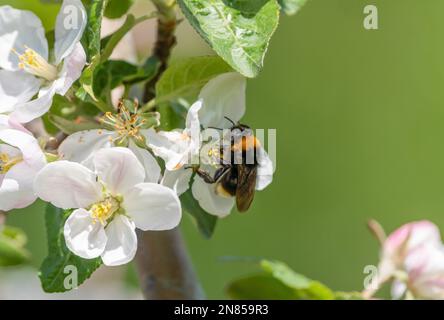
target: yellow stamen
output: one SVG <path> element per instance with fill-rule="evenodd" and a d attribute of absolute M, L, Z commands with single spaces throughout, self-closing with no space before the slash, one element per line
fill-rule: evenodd
<path fill-rule="evenodd" d="M 0 153 L 0 174 L 5 174 L 15 165 L 23 161 L 23 158 L 20 156 L 11 158 L 8 154 L 4 153 Z"/>
<path fill-rule="evenodd" d="M 101 202 L 97 203 L 92 206 L 90 210 L 91 216 L 93 219 L 93 223 L 99 222 L 103 225 L 105 226 L 107 222 L 108 219 L 112 217 L 115 212 L 119 210 L 119 202 L 115 199 L 111 197 L 107 198 Z"/>
<path fill-rule="evenodd" d="M 19 61 L 18 67 L 23 70 L 36 76 L 42 78 L 46 80 L 51 81 L 56 80 L 58 72 L 56 67 L 48 63 L 46 59 L 45 59 L 39 54 L 31 48 L 25 46 L 25 50 L 23 54 L 21 54 L 15 49 L 11 50 L 18 56 L 20 63 Z"/>
<path fill-rule="evenodd" d="M 122 142 L 128 138 L 133 138 L 140 141 L 144 139 L 140 132 L 141 127 L 145 124 L 146 120 L 142 118 L 136 113 L 131 113 L 122 102 L 119 106 L 119 110 L 117 114 L 113 114 L 110 112 L 106 112 L 104 116 L 99 120 L 105 124 L 111 126 L 118 135 L 118 137 L 113 139 L 113 142 L 117 141 Z M 137 103 L 135 107 L 137 111 Z"/>

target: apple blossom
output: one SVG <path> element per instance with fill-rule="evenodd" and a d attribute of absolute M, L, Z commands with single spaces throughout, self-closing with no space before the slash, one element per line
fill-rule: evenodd
<path fill-rule="evenodd" d="M 82 163 L 87 167 L 91 167 L 95 152 L 101 149 L 117 146 L 122 146 L 127 147 L 133 152 L 144 167 L 149 181 L 158 182 L 161 176 L 161 170 L 156 160 L 147 149 L 142 147 L 145 145 L 145 139 L 141 132 L 142 128 L 146 121 L 137 112 L 137 103 L 136 110 L 133 114 L 126 108 L 124 103 L 119 104 L 119 113 L 114 115 L 109 112 L 104 115 L 101 121 L 111 129 L 97 129 L 81 131 L 75 133 L 67 137 L 58 148 L 58 152 L 61 159 Z"/>
<path fill-rule="evenodd" d="M 46 161 L 45 156 L 39 145 L 38 141 L 23 127 L 4 115 L 0 115 L 0 210 L 7 211 L 18 208 L 23 208 L 28 206 L 34 202 L 37 198 L 34 192 L 33 185 L 34 179 L 39 170 L 45 165 Z"/>
<path fill-rule="evenodd" d="M 376 288 L 367 291 L 367 294 L 373 293 L 374 289 L 378 289 L 383 283 L 393 279 L 392 290 L 392 297 L 398 299 L 402 297 L 420 299 L 444 299 L 444 247 L 441 239 L 440 232 L 436 225 L 428 221 L 419 221 L 406 224 L 391 233 L 383 243 L 381 253 L 381 259 L 378 268 L 378 273 L 376 281 Z"/>
<path fill-rule="evenodd" d="M 147 143 L 154 153 L 165 161 L 166 167 L 162 183 L 173 188 L 180 194 L 188 189 L 192 174 L 191 170 L 187 170 L 185 165 L 191 165 L 195 164 L 193 160 L 196 152 L 200 153 L 201 159 L 214 157 L 201 153 L 205 145 L 205 150 L 217 150 L 221 139 L 219 134 L 214 135 L 209 131 L 209 137 L 217 138 L 209 141 L 199 133 L 201 125 L 205 128 L 229 128 L 233 125 L 228 119 L 236 123 L 242 118 L 246 109 L 245 95 L 246 87 L 246 79 L 234 71 L 217 76 L 208 82 L 202 89 L 199 95 L 199 100 L 192 105 L 188 111 L 185 130 L 164 131 L 156 132 L 152 129 L 145 132 Z M 221 217 L 228 216 L 235 204 L 235 199 L 231 197 L 225 197 L 217 193 L 215 184 L 208 184 L 200 177 L 196 175 L 192 184 L 192 190 L 193 196 L 204 210 L 211 214 Z M 257 149 L 258 173 L 256 189 L 262 190 L 271 183 L 274 169 L 271 160 L 263 147 Z M 214 173 L 218 163 L 210 160 L 209 163 L 201 162 L 200 167 L 210 173 Z M 217 147 L 207 145 L 213 142 Z M 206 129 L 213 132 L 213 129 Z M 225 130 L 231 134 L 230 130 Z"/>
<path fill-rule="evenodd" d="M 181 217 L 181 209 L 180 202 L 174 191 L 164 186 L 157 184 L 157 181 L 146 182 L 145 169 L 132 152 L 126 148 L 117 147 L 102 149 L 96 152 L 92 160 L 94 171 L 78 163 L 64 160 L 53 162 L 44 167 L 37 176 L 35 182 L 35 190 L 39 197 L 62 209 L 75 209 L 66 221 L 64 228 L 64 234 L 67 247 L 75 254 L 86 259 L 101 257 L 105 265 L 112 266 L 124 264 L 132 260 L 137 250 L 137 239 L 135 231 L 136 227 L 142 230 L 167 230 L 175 228 L 179 224 Z"/>
<path fill-rule="evenodd" d="M 200 136 L 201 129 L 199 120 L 198 113 L 202 106 L 202 101 L 200 100 L 196 102 L 189 108 L 186 119 L 185 129 L 181 130 L 165 131 L 155 132 L 153 129 L 145 131 L 145 134 L 148 142 L 148 146 L 152 149 L 155 154 L 165 160 L 165 169 L 171 171 L 181 169 L 185 165 L 192 164 L 199 155 L 201 145 Z"/>
<path fill-rule="evenodd" d="M 20 123 L 26 123 L 41 116 L 47 112 L 51 106 L 54 94 L 65 95 L 74 82 L 79 78 L 86 62 L 86 55 L 80 41 L 87 22 L 86 12 L 81 0 L 64 0 L 57 18 L 55 30 L 54 60 L 49 61 L 48 43 L 45 37 L 45 31 L 39 18 L 31 11 L 18 10 L 8 6 L 0 6 L 0 28 L 2 32 L 0 36 L 0 99 L 2 103 L 0 107 L 0 113 L 9 114 Z"/>

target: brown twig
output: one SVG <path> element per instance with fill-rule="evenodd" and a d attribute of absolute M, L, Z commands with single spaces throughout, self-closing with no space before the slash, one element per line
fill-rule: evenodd
<path fill-rule="evenodd" d="M 153 56 L 158 58 L 160 62 L 160 66 L 157 75 L 151 80 L 147 82 L 145 89 L 144 102 L 148 102 L 155 97 L 155 86 L 161 76 L 166 69 L 172 49 L 176 43 L 175 31 L 178 23 L 173 5 L 165 3 L 165 0 L 151 0 L 154 4 L 159 12 L 159 17 L 157 20 L 157 33 L 156 40 L 153 51 Z"/>
<path fill-rule="evenodd" d="M 193 299 L 203 299 L 204 295 L 201 287 L 194 271 L 179 229 L 178 228 L 168 231 L 163 231 L 139 232 L 139 245 L 136 259 L 138 272 L 143 293 L 146 299 L 152 300 L 173 299 L 189 300 Z"/>
<path fill-rule="evenodd" d="M 176 229 L 167 231 L 138 232 L 138 248 L 136 258 L 136 262 L 142 291 L 146 299 L 154 300 L 165 299 L 202 299 L 204 296 L 186 249 L 180 230 Z M 157 39 L 152 54 L 162 62 L 156 77 L 147 83 L 145 88 L 144 101 L 149 101 L 155 97 L 155 86 L 162 74 L 166 70 L 171 51 L 176 42 L 174 33 L 177 25 L 177 19 L 173 5 L 164 0 L 152 0 L 159 13 L 157 33 Z"/>

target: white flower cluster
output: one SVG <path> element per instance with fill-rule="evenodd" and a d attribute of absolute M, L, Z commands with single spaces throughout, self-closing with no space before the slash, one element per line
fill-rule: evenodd
<path fill-rule="evenodd" d="M 54 54 L 51 59 L 42 22 L 33 13 L 4 6 L 0 8 L 0 131 L 0 210 L 7 211 L 28 206 L 34 202 L 38 197 L 60 208 L 73 210 L 64 227 L 64 234 L 67 247 L 78 256 L 88 259 L 100 257 L 107 266 L 121 265 L 133 259 L 137 248 L 136 228 L 143 230 L 167 230 L 177 227 L 181 218 L 181 204 L 178 197 L 188 189 L 194 171 L 187 167 L 189 157 L 198 154 L 203 147 L 201 129 L 210 127 L 226 128 L 230 125 L 224 117 L 236 122 L 240 120 L 245 111 L 245 79 L 236 73 L 223 74 L 209 81 L 201 91 L 198 101 L 189 108 L 185 129 L 180 129 L 167 132 L 150 129 L 143 130 L 139 124 L 143 122 L 137 115 L 123 108 L 114 114 L 108 113 L 103 117 L 104 123 L 115 130 L 91 130 L 78 132 L 66 138 L 58 149 L 57 161 L 46 155 L 38 140 L 25 128 L 25 124 L 44 115 L 51 107 L 54 95 L 65 95 L 73 84 L 80 76 L 86 62 L 85 52 L 80 42 L 87 20 L 86 12 L 80 0 L 64 0 L 56 22 Z M 230 213 L 235 203 L 233 197 L 224 197 L 217 193 L 214 184 L 205 183 L 197 174 L 192 185 L 192 195 L 208 213 L 223 217 Z M 256 189 L 261 190 L 272 181 L 273 165 L 263 148 L 258 148 Z M 66 23 L 67 5 L 77 10 L 77 22 L 75 26 Z M 154 155 L 164 160 L 166 168 L 163 173 Z M 215 164 L 207 166 L 210 171 L 215 169 Z"/>

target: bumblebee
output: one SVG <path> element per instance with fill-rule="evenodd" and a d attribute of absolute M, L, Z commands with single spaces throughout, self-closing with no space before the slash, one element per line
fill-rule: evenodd
<path fill-rule="evenodd" d="M 237 208 L 239 212 L 244 212 L 248 210 L 254 198 L 257 176 L 258 166 L 258 162 L 256 149 L 262 147 L 254 135 L 252 130 L 249 126 L 239 123 L 235 124 L 232 120 L 228 119 L 233 125 L 230 129 L 230 144 L 228 147 L 224 146 L 220 146 L 219 159 L 220 166 L 212 176 L 207 172 L 199 168 L 195 172 L 207 183 L 212 184 L 216 184 L 216 193 L 221 196 L 228 197 L 235 197 Z"/>

